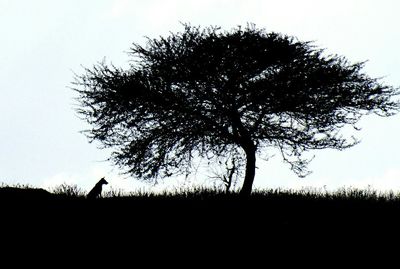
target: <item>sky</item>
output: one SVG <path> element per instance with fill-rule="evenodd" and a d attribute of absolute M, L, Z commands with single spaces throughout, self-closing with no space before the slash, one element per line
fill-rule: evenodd
<path fill-rule="evenodd" d="M 7 184 L 23 184 L 50 189 L 63 183 L 76 185 L 87 191 L 103 176 L 111 183 L 104 189 L 143 190 L 159 190 L 173 186 L 187 187 L 196 184 L 214 184 L 201 173 L 185 182 L 181 179 L 166 179 L 155 186 L 141 182 L 136 178 L 119 175 L 121 170 L 106 161 L 111 151 L 99 149 L 99 144 L 89 142 L 80 131 L 90 128 L 76 114 L 76 94 L 71 89 L 75 74 L 83 74 L 83 67 L 90 67 L 102 60 L 124 68 L 128 67 L 129 57 L 127 53 L 133 42 L 145 45 L 147 37 L 154 38 L 182 30 L 181 21 L 203 26 L 217 25 L 227 30 L 249 23 L 255 23 L 257 27 L 297 37 L 300 41 L 313 41 L 316 46 L 326 49 L 326 53 L 342 55 L 352 62 L 367 61 L 364 72 L 373 77 L 380 77 L 382 82 L 396 87 L 400 86 L 400 33 L 398 29 L 400 2 L 395 0 L 301 0 L 200 0 L 57 0 L 0 0 L 0 182 Z M 275 155 L 267 161 L 258 160 L 254 187 L 259 188 L 302 188 L 335 189 L 343 187 L 371 188 L 384 191 L 400 191 L 400 114 L 386 119 L 372 115 L 364 118 L 360 123 L 361 131 L 355 133 L 362 143 L 343 151 L 327 150 L 313 151 L 315 157 L 309 167 L 314 172 L 306 178 L 298 178 L 273 150 L 264 153 L 270 156 Z"/>

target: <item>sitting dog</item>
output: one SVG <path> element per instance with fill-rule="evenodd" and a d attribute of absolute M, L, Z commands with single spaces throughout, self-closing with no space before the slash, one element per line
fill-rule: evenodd
<path fill-rule="evenodd" d="M 109 183 L 103 178 L 105 177 L 101 178 L 99 182 L 95 184 L 95 185 L 87 195 L 88 196 L 86 197 L 91 199 L 101 197 L 102 187 L 103 183 L 105 185 Z"/>

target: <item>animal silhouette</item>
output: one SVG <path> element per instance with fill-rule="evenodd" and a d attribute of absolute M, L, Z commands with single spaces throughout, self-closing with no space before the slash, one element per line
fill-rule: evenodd
<path fill-rule="evenodd" d="M 91 190 L 87 195 L 87 198 L 91 199 L 96 198 L 101 196 L 102 189 L 102 185 L 104 185 L 108 184 L 104 177 L 100 179 Z"/>

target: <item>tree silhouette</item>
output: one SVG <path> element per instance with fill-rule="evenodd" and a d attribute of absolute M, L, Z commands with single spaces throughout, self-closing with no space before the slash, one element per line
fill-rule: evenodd
<path fill-rule="evenodd" d="M 344 57 L 336 55 L 324 55 L 324 50 L 316 48 L 311 42 L 300 42 L 296 38 L 259 29 L 252 25 L 227 31 L 214 27 L 203 28 L 184 25 L 184 31 L 155 39 L 149 39 L 145 48 L 135 43 L 129 52 L 133 59 L 128 70 L 107 65 L 104 61 L 85 69 L 85 74 L 76 76 L 75 86 L 80 104 L 78 111 L 93 128 L 85 132 L 91 141 L 98 140 L 103 146 L 114 149 L 110 159 L 127 172 L 146 180 L 191 172 L 193 161 L 199 157 L 212 161 L 221 158 L 234 158 L 242 161 L 245 174 L 241 193 L 247 195 L 251 193 L 256 167 L 256 156 L 267 148 L 274 147 L 279 149 L 283 158 L 299 176 L 306 176 L 309 159 L 302 153 L 315 149 L 333 148 L 341 150 L 355 145 L 358 141 L 353 137 L 344 137 L 339 130 L 346 126 L 357 128 L 356 124 L 363 115 L 374 113 L 383 116 L 391 116 L 399 110 L 399 103 L 392 98 L 398 94 L 398 89 L 385 85 L 361 72 L 365 63 L 350 64 Z"/>

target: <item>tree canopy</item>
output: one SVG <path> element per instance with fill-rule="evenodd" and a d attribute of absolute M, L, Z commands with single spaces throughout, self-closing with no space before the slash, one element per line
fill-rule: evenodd
<path fill-rule="evenodd" d="M 279 149 L 284 161 L 288 162 L 295 173 L 301 176 L 306 175 L 308 162 L 303 153 L 309 150 L 331 148 L 340 150 L 356 145 L 357 139 L 342 136 L 340 130 L 346 126 L 355 126 L 363 115 L 373 113 L 383 116 L 391 116 L 399 110 L 399 102 L 394 98 L 398 93 L 398 89 L 384 84 L 362 72 L 364 63 L 350 63 L 346 58 L 336 55 L 329 55 L 309 42 L 302 42 L 293 37 L 260 29 L 251 24 L 244 28 L 238 27 L 230 31 L 224 31 L 217 27 L 196 27 L 184 25 L 184 31 L 153 39 L 148 39 L 145 47 L 134 43 L 130 51 L 131 61 L 130 68 L 126 70 L 101 62 L 85 70 L 84 75 L 77 75 L 74 88 L 79 94 L 80 107 L 78 112 L 93 128 L 85 132 L 91 141 L 100 141 L 104 147 L 114 148 L 111 159 L 128 173 L 145 180 L 191 172 L 194 159 L 198 157 L 214 160 L 225 158 L 239 160 L 245 173 L 242 194 L 250 194 L 254 180 L 257 155 L 271 147 Z"/>

